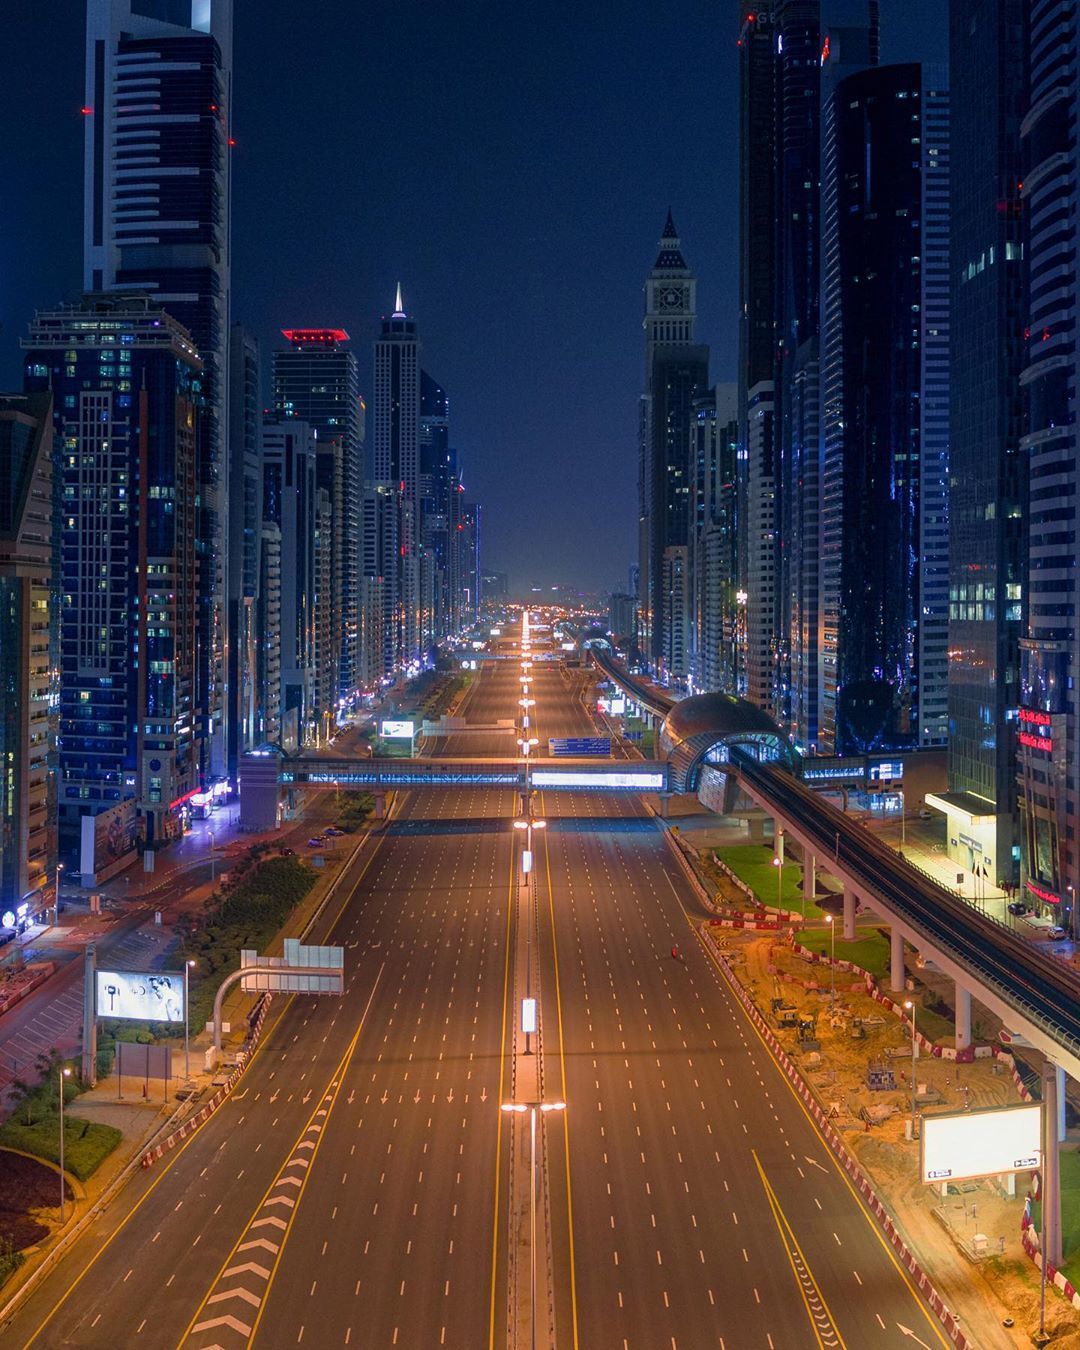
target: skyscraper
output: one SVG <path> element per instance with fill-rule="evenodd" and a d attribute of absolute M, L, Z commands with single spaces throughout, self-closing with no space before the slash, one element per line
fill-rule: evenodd
<path fill-rule="evenodd" d="M 85 105 L 84 284 L 88 291 L 144 291 L 187 329 L 203 363 L 201 382 L 207 422 L 197 449 L 198 506 L 195 524 L 199 579 L 195 703 L 204 724 L 199 733 L 215 772 L 225 772 L 226 748 L 223 732 L 224 638 L 227 590 L 225 533 L 228 521 L 226 448 L 230 278 L 230 176 L 232 49 L 232 0 L 87 0 Z"/>
<path fill-rule="evenodd" d="M 393 664 L 408 667 L 420 661 L 420 612 L 419 537 L 420 515 L 419 492 L 420 345 L 415 321 L 404 312 L 399 284 L 393 314 L 382 320 L 380 335 L 374 345 L 374 482 L 385 491 L 396 494 L 398 555 L 396 567 L 385 577 L 392 616 Z"/>
<path fill-rule="evenodd" d="M 481 506 L 479 502 L 463 499 L 461 503 L 458 532 L 460 537 L 460 580 L 462 600 L 462 625 L 468 625 L 477 622 L 482 599 L 481 528 Z"/>
<path fill-rule="evenodd" d="M 57 605 L 53 592 L 56 546 L 54 525 L 52 400 L 49 392 L 0 396 L 0 913 L 33 917 L 53 902 L 56 879 L 57 845 L 55 783 L 49 768 L 56 741 L 53 677 L 55 655 L 51 617 Z"/>
<path fill-rule="evenodd" d="M 737 481 L 738 418 L 736 386 L 719 385 L 695 403 L 691 451 L 695 506 L 692 551 L 692 576 L 694 627 L 693 679 L 695 690 L 737 692 L 737 677 L 735 641 L 738 614 Z"/>
<path fill-rule="evenodd" d="M 822 241 L 821 155 L 823 98 L 842 75 L 878 62 L 879 31 L 878 0 L 776 0 L 743 14 L 740 35 L 740 458 L 745 483 L 742 582 L 746 596 L 741 657 L 750 699 L 772 710 L 804 745 L 816 744 L 820 717 L 821 622 L 819 600 L 821 433 L 820 425 L 819 348 Z"/>
<path fill-rule="evenodd" d="M 708 386 L 708 347 L 695 343 L 696 281 L 681 252 L 680 241 L 669 210 L 653 268 L 645 284 L 645 392 L 642 398 L 639 485 L 639 516 L 642 524 L 640 565 L 645 606 L 644 623 L 648 639 L 647 657 L 661 678 L 682 683 L 689 676 L 691 593 L 688 586 L 689 553 L 693 516 L 693 476 L 689 465 L 694 402 Z"/>
<path fill-rule="evenodd" d="M 948 794 L 929 803 L 944 806 L 951 818 L 947 836 L 950 856 L 963 867 L 985 873 L 991 883 L 1016 876 L 1013 846 L 1018 844 L 1016 740 L 1024 565 L 1023 538 L 1026 480 L 1021 440 L 1023 434 L 1024 294 L 1021 125 L 1026 108 L 1025 4 L 1020 0 L 954 0 L 951 9 L 951 325 L 957 336 L 951 356 L 949 680 Z"/>
<path fill-rule="evenodd" d="M 943 745 L 947 730 L 948 544 L 947 493 L 949 412 L 948 95 L 944 68 L 897 65 L 869 69 L 839 81 L 832 96 L 823 165 L 828 251 L 824 264 L 822 355 L 823 411 L 822 596 L 824 690 L 821 742 L 841 752 Z"/>
<path fill-rule="evenodd" d="M 196 547 L 197 453 L 202 429 L 201 362 L 188 332 L 145 295 L 99 294 L 36 316 L 26 340 L 25 384 L 28 391 L 52 391 L 60 491 L 61 559 L 59 825 L 64 848 L 78 845 L 82 819 L 128 801 L 143 819 L 146 841 L 153 845 L 181 834 L 185 804 L 200 785 L 200 742 L 207 728 L 195 698 L 199 591 Z"/>
<path fill-rule="evenodd" d="M 331 507 L 330 664 L 334 670 L 332 707 L 337 701 L 348 705 L 355 697 L 358 684 L 359 594 L 362 512 L 364 430 L 357 358 L 348 348 L 348 334 L 340 328 L 299 328 L 281 330 L 289 348 L 273 352 L 273 406 L 278 417 L 298 417 L 317 431 L 317 485 L 327 492 Z"/>
<path fill-rule="evenodd" d="M 1021 696 L 1018 737 L 1025 886 L 1034 899 L 1071 912 L 1070 920 L 1076 932 L 1076 898 L 1080 890 L 1080 846 L 1073 835 L 1080 808 L 1077 768 L 1080 722 L 1075 700 L 1080 674 L 1076 553 L 1080 530 L 1080 456 L 1076 409 L 1080 220 L 1076 209 L 1078 178 L 1075 139 L 1080 107 L 1078 48 L 1080 17 L 1076 0 L 1031 0 L 1029 6 L 1029 108 L 1021 126 L 1027 287 L 1022 380 L 1026 404 L 1026 423 L 1020 447 L 1027 459 L 1028 488 L 1027 589 L 1024 636 L 1021 641 Z M 993 267 L 1004 261 L 995 254 Z"/>
<path fill-rule="evenodd" d="M 427 647 L 453 631 L 450 594 L 450 535 L 453 500 L 458 480 L 456 452 L 449 445 L 449 401 L 445 390 L 426 371 L 421 371 L 419 433 L 419 487 L 422 555 L 421 564 L 423 643 Z"/>
<path fill-rule="evenodd" d="M 316 740 L 321 711 L 317 702 L 317 545 L 318 509 L 316 476 L 317 438 L 314 428 L 297 418 L 266 417 L 263 424 L 262 442 L 263 482 L 263 519 L 280 530 L 280 661 L 281 683 L 280 721 L 282 746 L 290 751 Z"/>
<path fill-rule="evenodd" d="M 778 713 L 777 649 L 779 622 L 777 575 L 776 501 L 777 487 L 774 363 L 777 273 L 775 252 L 776 186 L 775 171 L 776 35 L 771 11 L 760 8 L 745 13 L 739 37 L 740 96 L 739 230 L 739 384 L 740 458 L 744 463 L 746 511 L 741 592 L 746 598 L 740 628 L 741 666 L 747 697 L 759 706 Z"/>
<path fill-rule="evenodd" d="M 254 748 L 257 740 L 257 694 L 258 644 L 267 638 L 258 621 L 262 508 L 260 357 L 258 340 L 238 324 L 232 327 L 230 339 L 229 422 L 227 689 L 227 773 L 235 783 L 240 756 Z"/>

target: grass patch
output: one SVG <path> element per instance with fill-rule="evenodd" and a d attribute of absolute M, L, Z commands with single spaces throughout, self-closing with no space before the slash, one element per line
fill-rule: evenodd
<path fill-rule="evenodd" d="M 341 793 L 336 826 L 347 834 L 353 834 L 374 811 L 374 799 L 369 792 L 348 792 Z"/>
<path fill-rule="evenodd" d="M 123 1137 L 122 1132 L 115 1127 L 65 1114 L 64 1125 L 64 1168 L 82 1181 L 87 1180 L 120 1143 Z M 0 1127 L 0 1146 L 18 1149 L 59 1165 L 59 1114 L 49 1114 L 26 1125 L 25 1120 L 13 1116 Z"/>
<path fill-rule="evenodd" d="M 782 871 L 782 907 L 801 915 L 803 905 L 801 888 L 803 869 L 801 862 L 787 861 L 780 870 L 771 862 L 774 855 L 772 847 L 768 845 L 747 844 L 716 848 L 714 854 L 732 870 L 739 879 L 749 885 L 761 903 L 773 907 L 777 906 L 777 872 Z M 823 911 L 812 900 L 806 903 L 807 918 L 823 918 Z"/>
<path fill-rule="evenodd" d="M 837 934 L 834 950 L 837 960 L 847 960 L 867 971 L 883 984 L 887 986 L 890 962 L 890 944 L 888 938 L 877 932 L 872 935 L 863 935 L 854 941 L 846 942 Z M 812 951 L 828 955 L 832 947 L 829 930 L 814 929 L 800 933 L 798 937 L 800 944 Z"/>
<path fill-rule="evenodd" d="M 1080 1153 L 1064 1146 L 1059 1152 L 1061 1195 L 1061 1214 L 1063 1258 L 1060 1269 L 1075 1288 L 1080 1280 Z M 1037 1201 L 1032 1204 L 1032 1216 L 1037 1233 L 1041 1229 L 1041 1206 Z"/>

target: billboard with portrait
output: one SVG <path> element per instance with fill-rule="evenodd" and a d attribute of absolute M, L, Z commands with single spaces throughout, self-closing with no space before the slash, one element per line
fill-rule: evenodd
<path fill-rule="evenodd" d="M 96 975 L 96 1015 L 101 1018 L 178 1023 L 184 1023 L 184 975 L 178 971 L 163 971 L 145 972 L 97 970 Z"/>

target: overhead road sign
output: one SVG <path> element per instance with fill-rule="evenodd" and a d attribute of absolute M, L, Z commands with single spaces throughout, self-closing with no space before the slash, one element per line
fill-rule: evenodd
<path fill-rule="evenodd" d="M 611 737 L 577 737 L 575 738 L 549 738 L 549 755 L 553 757 L 611 757 Z"/>

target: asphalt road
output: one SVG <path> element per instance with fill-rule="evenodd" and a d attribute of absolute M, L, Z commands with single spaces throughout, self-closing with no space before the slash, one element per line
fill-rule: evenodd
<path fill-rule="evenodd" d="M 238 1346 L 505 1346 L 507 1129 L 498 1105 L 507 1088 L 508 972 L 512 884 L 512 793 L 428 789 L 410 794 L 378 844 L 355 863 L 324 926 L 346 949 L 348 988 L 343 999 L 292 999 L 272 1026 L 237 1092 L 182 1150 L 133 1182 L 0 1332 L 0 1346 Z M 559 1346 L 609 1350 L 696 1350 L 700 1347 L 898 1347 L 945 1344 L 687 922 L 691 894 L 655 825 L 636 799 L 580 795 L 536 803 L 546 819 L 535 882 L 546 1094 L 566 1100 L 567 1112 L 547 1118 L 547 1200 Z M 593 730 L 574 675 L 536 666 L 534 733 L 542 739 Z M 520 686 L 515 662 L 487 669 L 470 694 L 466 714 L 478 723 L 513 715 Z M 505 737 L 471 741 L 467 754 L 506 754 Z"/>

